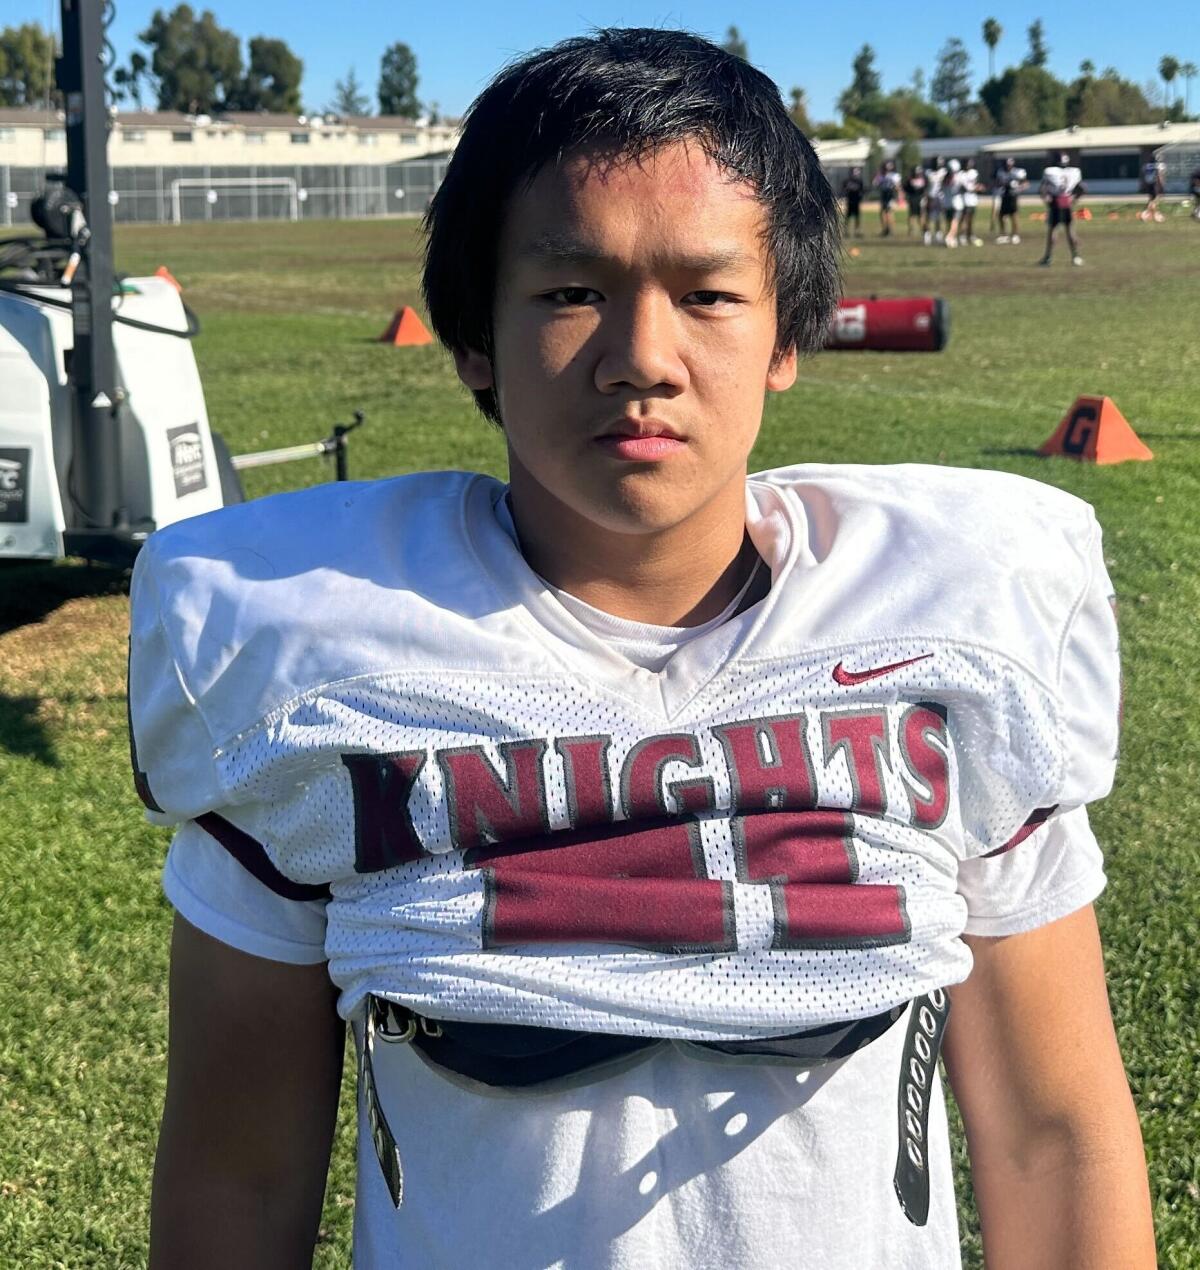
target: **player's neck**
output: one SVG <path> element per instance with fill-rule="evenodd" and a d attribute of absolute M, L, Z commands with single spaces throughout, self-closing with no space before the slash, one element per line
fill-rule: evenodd
<path fill-rule="evenodd" d="M 696 626 L 712 619 L 730 604 L 744 586 L 758 558 L 744 527 L 744 493 L 738 488 L 736 500 L 726 496 L 727 507 L 708 507 L 703 514 L 661 532 L 633 534 L 609 530 L 581 517 L 555 499 L 551 509 L 527 491 L 513 489 L 512 510 L 522 552 L 532 569 L 554 586 L 603 611 L 624 619 L 664 626 Z"/>

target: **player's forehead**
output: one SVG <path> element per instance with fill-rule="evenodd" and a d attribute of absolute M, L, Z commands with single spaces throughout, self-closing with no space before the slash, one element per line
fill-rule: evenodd
<path fill-rule="evenodd" d="M 753 187 L 717 162 L 698 141 L 684 138 L 635 155 L 592 150 L 574 152 L 541 167 L 526 184 L 514 192 L 507 205 L 499 245 L 500 270 L 614 258 L 633 264 L 708 262 L 727 267 L 764 268 L 767 212 Z"/>

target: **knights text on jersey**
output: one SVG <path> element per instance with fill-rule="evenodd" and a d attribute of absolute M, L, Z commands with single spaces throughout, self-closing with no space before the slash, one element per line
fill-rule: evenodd
<path fill-rule="evenodd" d="M 139 791 L 160 823 L 196 820 L 273 887 L 301 897 L 329 892 L 326 950 L 347 1018 L 369 992 L 394 997 L 432 1016 L 703 1040 L 776 1034 L 877 1014 L 968 974 L 964 902 L 955 890 L 959 862 L 1001 850 L 1048 816 L 1105 795 L 1113 777 L 1119 693 L 1115 626 L 1095 521 L 1088 506 L 1047 486 L 1000 474 L 921 467 L 803 467 L 767 472 L 747 484 L 747 528 L 773 579 L 762 603 L 681 648 L 658 674 L 635 667 L 584 628 L 528 568 L 493 512 L 502 487 L 489 477 L 445 473 L 316 488 L 184 521 L 151 537 L 135 571 L 130 692 Z"/>

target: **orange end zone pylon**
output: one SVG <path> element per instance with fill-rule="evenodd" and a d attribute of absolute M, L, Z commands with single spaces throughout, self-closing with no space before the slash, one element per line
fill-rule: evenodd
<path fill-rule="evenodd" d="M 396 310 L 387 330 L 379 337 L 379 341 L 395 346 L 427 345 L 433 342 L 433 337 L 414 310 L 407 305 Z"/>
<path fill-rule="evenodd" d="M 1148 460 L 1153 458 L 1152 452 L 1141 440 L 1112 400 L 1106 396 L 1080 396 L 1075 401 L 1052 436 L 1039 448 L 1038 453 L 1044 456 L 1060 455 L 1081 461 L 1102 464 L 1112 464 L 1130 460 Z"/>

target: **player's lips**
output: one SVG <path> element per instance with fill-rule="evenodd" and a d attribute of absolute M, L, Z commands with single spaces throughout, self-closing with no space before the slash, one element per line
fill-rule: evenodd
<path fill-rule="evenodd" d="M 621 417 L 595 438 L 597 444 L 607 453 L 622 460 L 646 462 L 664 458 L 681 451 L 687 444 L 686 438 L 666 422 L 652 418 L 637 418 Z"/>

